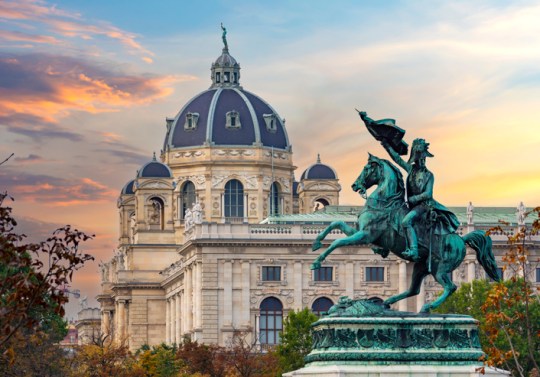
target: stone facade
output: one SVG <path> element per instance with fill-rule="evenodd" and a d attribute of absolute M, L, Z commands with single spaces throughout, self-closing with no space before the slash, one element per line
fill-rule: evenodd
<path fill-rule="evenodd" d="M 366 246 L 339 249 L 330 256 L 320 272 L 314 273 L 309 267 L 315 256 L 310 247 L 317 234 L 332 220 L 343 219 L 354 225 L 359 208 L 335 207 L 335 217 L 331 217 L 332 207 L 339 204 L 340 184 L 334 170 L 318 161 L 304 172 L 299 181 L 295 182 L 291 148 L 283 121 L 268 104 L 239 86 L 239 75 L 229 76 L 227 84 L 221 81 L 225 72 L 239 72 L 240 67 L 225 48 L 212 67 L 212 87 L 195 97 L 173 118 L 167 118 L 165 142 L 160 161 L 154 159 L 142 167 L 135 178 L 124 187 L 118 200 L 119 222 L 119 244 L 112 259 L 101 265 L 102 291 L 98 297 L 101 315 L 101 333 L 136 349 L 144 344 L 175 343 L 188 336 L 201 342 L 225 345 L 235 329 L 250 330 L 254 340 L 263 344 L 276 344 L 282 319 L 290 310 L 308 307 L 319 312 L 343 296 L 354 298 L 387 297 L 407 289 L 413 265 L 392 256 L 383 259 Z M 424 303 L 437 295 L 440 288 L 432 279 L 427 279 L 419 296 L 398 303 L 398 310 L 418 311 Z M 484 276 L 475 256 L 471 252 L 452 278 L 459 283 Z M 488 221 L 471 221 L 458 230 L 461 234 L 497 223 L 493 215 Z M 495 252 L 499 261 L 504 250 L 504 235 L 494 235 Z M 325 243 L 342 236 L 334 231 Z M 538 252 L 538 239 L 533 241 L 533 253 Z M 316 207 L 317 202 L 325 206 L 324 211 Z M 514 231 L 516 226 L 510 225 L 508 231 Z"/>

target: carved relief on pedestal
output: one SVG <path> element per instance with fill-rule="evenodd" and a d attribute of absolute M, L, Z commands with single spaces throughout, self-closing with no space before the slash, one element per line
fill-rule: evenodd
<path fill-rule="evenodd" d="M 242 157 L 250 157 L 255 155 L 255 151 L 251 149 L 232 149 L 228 150 L 214 150 L 213 153 L 214 156 L 219 156 L 224 157 L 228 156 L 235 157 L 241 156 Z"/>

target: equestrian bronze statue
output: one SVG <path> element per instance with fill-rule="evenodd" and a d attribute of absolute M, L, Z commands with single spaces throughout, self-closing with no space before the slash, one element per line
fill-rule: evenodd
<path fill-rule="evenodd" d="M 334 229 L 340 229 L 347 237 L 336 240 L 318 256 L 311 266 L 312 269 L 318 269 L 327 256 L 338 247 L 371 244 L 373 251 L 385 258 L 392 252 L 399 257 L 414 263 L 411 285 L 408 290 L 386 299 L 384 303 L 388 305 L 419 293 L 423 279 L 430 274 L 444 289 L 444 293 L 434 301 L 427 303 L 422 307 L 421 312 L 428 312 L 442 304 L 457 288 L 450 278 L 451 272 L 459 267 L 465 258 L 467 245 L 476 251 L 477 259 L 490 278 L 498 281 L 497 265 L 493 255 L 491 238 L 482 231 L 473 231 L 461 237 L 456 232 L 459 226 L 459 221 L 453 213 L 433 198 L 434 175 L 426 168 L 426 157 L 434 157 L 428 150 L 429 144 L 423 139 L 414 139 L 408 161 L 400 157 L 407 154 L 408 144 L 402 140 L 405 131 L 396 126 L 394 119 L 373 120 L 364 112 L 358 112 L 370 133 L 380 142 L 395 163 L 407 172 L 406 186 L 399 169 L 389 161 L 369 154 L 368 162 L 352 186 L 367 202 L 358 216 L 357 227 L 352 227 L 341 221 L 332 222 L 314 241 L 312 249 L 316 251 L 322 247 L 321 241 Z M 367 197 L 367 190 L 373 186 L 378 187 Z"/>

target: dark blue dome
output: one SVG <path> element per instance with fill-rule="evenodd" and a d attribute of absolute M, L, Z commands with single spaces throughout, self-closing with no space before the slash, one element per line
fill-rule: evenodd
<path fill-rule="evenodd" d="M 305 170 L 301 176 L 300 180 L 309 179 L 333 179 L 331 180 L 337 179 L 337 175 L 333 168 L 327 165 L 321 163 L 319 155 L 316 162 L 318 163 L 313 164 L 309 168 Z"/>
<path fill-rule="evenodd" d="M 264 146 L 282 149 L 289 149 L 289 143 L 283 121 L 270 105 L 259 97 L 238 87 L 228 88 L 222 87 L 210 89 L 199 94 L 189 101 L 182 109 L 175 118 L 165 140 L 165 148 L 178 148 L 208 145 L 235 146 Z"/>
<path fill-rule="evenodd" d="M 143 166 L 138 172 L 137 178 L 172 178 L 173 176 L 172 172 L 168 166 L 160 162 L 156 161 L 154 156 L 154 159 Z"/>
<path fill-rule="evenodd" d="M 134 188 L 135 180 L 131 180 L 124 186 L 121 192 L 121 195 L 129 195 L 134 194 Z"/>

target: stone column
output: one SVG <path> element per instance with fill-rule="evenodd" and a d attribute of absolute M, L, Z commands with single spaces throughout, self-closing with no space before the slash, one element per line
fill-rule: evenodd
<path fill-rule="evenodd" d="M 398 278 L 399 286 L 399 293 L 403 292 L 408 289 L 407 282 L 407 266 L 408 262 L 404 260 L 398 260 L 399 270 L 399 280 Z M 405 299 L 398 302 L 398 310 L 403 311 L 407 311 L 407 303 L 406 299 Z"/>
<path fill-rule="evenodd" d="M 243 215 L 243 221 L 247 221 L 248 217 L 248 194 L 244 194 L 244 198 Z"/>
<path fill-rule="evenodd" d="M 345 295 L 352 299 L 354 296 L 354 266 L 353 262 L 349 261 L 350 262 L 345 262 L 345 272 L 344 276 L 345 284 Z"/>
<path fill-rule="evenodd" d="M 242 270 L 242 283 L 241 300 L 242 304 L 241 313 L 242 313 L 241 324 L 246 325 L 250 324 L 250 261 L 243 261 L 241 266 Z"/>
<path fill-rule="evenodd" d="M 170 343 L 172 344 L 176 343 L 176 314 L 177 316 L 176 309 L 176 298 L 174 295 L 170 297 Z"/>
<path fill-rule="evenodd" d="M 184 331 L 189 333 L 192 329 L 193 325 L 193 301 L 192 278 L 192 271 L 191 266 L 186 268 L 185 273 L 184 281 L 185 289 L 184 293 L 185 297 L 184 299 L 185 303 L 185 319 L 186 319 L 185 323 L 186 325 Z"/>
<path fill-rule="evenodd" d="M 110 335 L 110 311 L 106 310 L 104 310 L 103 309 L 102 314 L 101 331 L 104 337 L 105 336 Z"/>
<path fill-rule="evenodd" d="M 303 305 L 302 301 L 303 281 L 302 261 L 295 261 L 294 264 L 294 307 L 297 310 L 301 310 Z"/>
<path fill-rule="evenodd" d="M 176 311 L 175 309 L 176 316 L 175 318 L 176 324 L 175 326 L 176 332 L 175 336 L 177 344 L 181 342 L 181 300 L 180 293 L 177 293 L 175 297 L 176 299 Z"/>
<path fill-rule="evenodd" d="M 255 332 L 256 340 L 255 344 L 259 346 L 260 346 L 260 325 L 259 327 L 260 319 L 260 313 L 257 313 L 255 316 Z"/>
<path fill-rule="evenodd" d="M 233 282 L 232 265 L 232 261 L 228 260 L 224 262 L 223 269 L 223 326 L 232 326 L 232 286 Z"/>
<path fill-rule="evenodd" d="M 201 308 L 202 297 L 201 280 L 201 276 L 202 264 L 197 261 L 194 265 L 194 286 L 193 284 L 194 290 L 194 318 L 193 320 L 194 328 L 199 329 L 201 328 L 201 319 L 202 315 Z"/>
<path fill-rule="evenodd" d="M 475 261 L 469 261 L 467 267 L 467 282 L 471 283 L 475 278 L 475 274 L 476 270 Z"/>
<path fill-rule="evenodd" d="M 124 300 L 119 300 L 118 303 L 118 314 L 117 312 L 118 318 L 118 339 L 121 343 L 125 341 L 125 329 L 126 325 L 125 320 L 125 307 L 126 301 Z"/>
<path fill-rule="evenodd" d="M 225 218 L 225 208 L 224 193 L 221 193 L 220 198 L 220 202 L 221 212 L 220 216 L 222 219 L 223 221 Z"/>
<path fill-rule="evenodd" d="M 167 298 L 166 301 L 166 318 L 165 325 L 166 323 L 166 328 L 165 333 L 166 331 L 166 337 L 165 342 L 166 344 L 170 344 L 170 319 L 171 318 L 170 313 L 170 299 Z"/>

